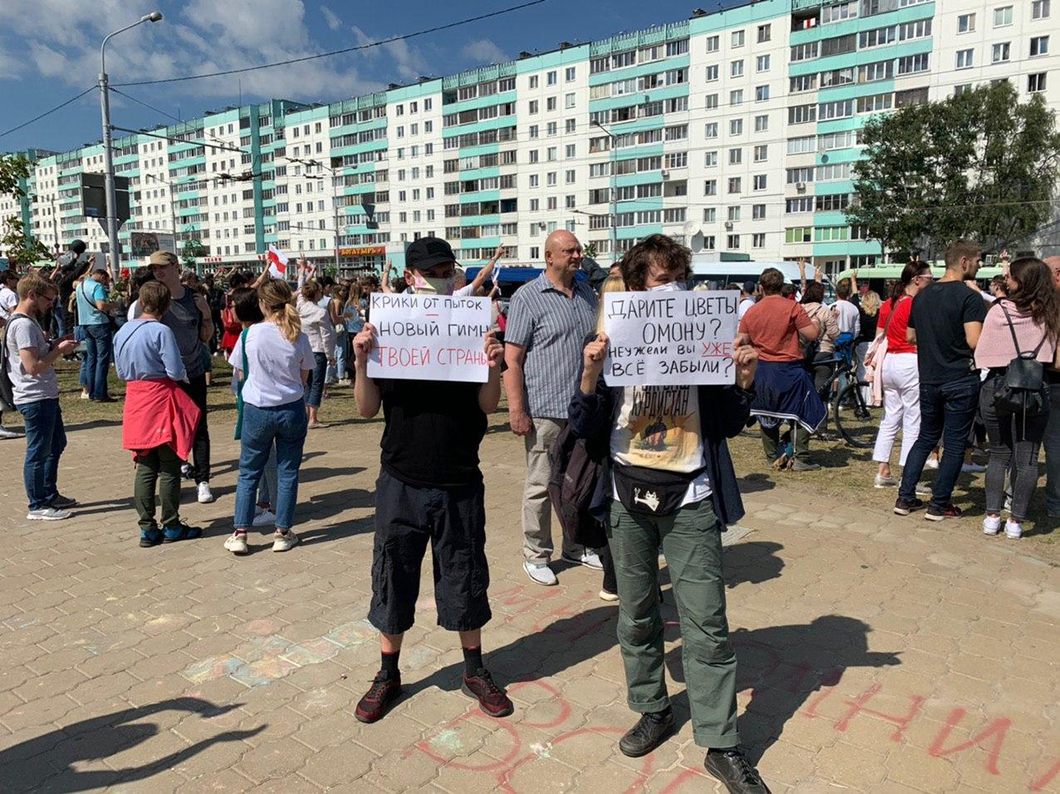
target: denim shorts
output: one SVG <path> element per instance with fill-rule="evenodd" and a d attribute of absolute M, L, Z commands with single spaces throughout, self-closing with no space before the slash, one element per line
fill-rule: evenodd
<path fill-rule="evenodd" d="M 489 573 L 485 550 L 484 485 L 480 484 L 450 488 L 425 488 L 409 485 L 395 478 L 384 469 L 377 480 L 374 555 L 371 575 L 373 595 L 368 616 L 370 623 L 384 634 L 401 634 L 413 626 L 419 589 L 421 564 L 429 541 L 432 548 L 433 574 L 438 625 L 450 631 L 468 631 L 481 628 L 492 616 L 487 596 Z"/>

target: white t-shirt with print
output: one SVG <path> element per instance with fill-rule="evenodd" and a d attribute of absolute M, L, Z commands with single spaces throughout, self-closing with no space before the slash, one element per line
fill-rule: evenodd
<path fill-rule="evenodd" d="M 315 359 L 306 333 L 300 332 L 294 343 L 289 343 L 275 323 L 264 321 L 251 326 L 247 335 L 247 370 L 242 392 L 244 402 L 259 407 L 275 407 L 288 404 L 302 398 L 304 393 L 302 371 L 314 369 Z M 242 371 L 243 340 L 242 333 L 228 360 L 233 368 Z"/>

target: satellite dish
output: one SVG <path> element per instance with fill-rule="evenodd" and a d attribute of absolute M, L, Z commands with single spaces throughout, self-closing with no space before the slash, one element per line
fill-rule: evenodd
<path fill-rule="evenodd" d="M 704 242 L 704 235 L 700 230 L 692 236 L 689 242 L 689 246 L 693 253 L 698 253 L 703 250 Z"/>

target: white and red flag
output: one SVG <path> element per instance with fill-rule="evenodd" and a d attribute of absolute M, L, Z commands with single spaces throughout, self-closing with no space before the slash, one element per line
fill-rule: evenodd
<path fill-rule="evenodd" d="M 269 271 L 272 276 L 279 279 L 287 279 L 286 273 L 288 262 L 288 256 L 270 244 L 268 248 L 266 259 L 269 265 Z"/>

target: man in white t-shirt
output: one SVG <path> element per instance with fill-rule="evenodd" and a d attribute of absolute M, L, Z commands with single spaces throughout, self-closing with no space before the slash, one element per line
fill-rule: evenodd
<path fill-rule="evenodd" d="M 53 363 L 62 356 L 73 352 L 77 343 L 67 338 L 53 346 L 48 343 L 38 321 L 50 308 L 59 293 L 55 285 L 37 274 L 28 274 L 18 284 L 19 301 L 8 323 L 6 338 L 7 372 L 11 383 L 14 405 L 24 417 L 26 446 L 23 475 L 29 504 L 28 520 L 62 520 L 72 515 L 66 508 L 76 505 L 76 501 L 60 495 L 57 489 L 57 477 L 59 458 L 66 445 L 66 440 L 59 403 L 59 387 Z"/>
<path fill-rule="evenodd" d="M 755 305 L 755 293 L 757 289 L 757 283 L 751 280 L 747 280 L 741 285 L 740 300 L 738 306 L 738 321 L 743 319 L 743 317 L 750 308 Z"/>
<path fill-rule="evenodd" d="M 11 270 L 5 270 L 0 275 L 0 316 L 6 321 L 19 302 L 16 291 L 18 280 L 17 274 Z"/>
<path fill-rule="evenodd" d="M 457 296 L 473 296 L 478 294 L 483 285 L 488 279 L 496 264 L 504 252 L 504 247 L 499 245 L 490 261 L 479 272 L 471 284 L 466 284 L 466 274 L 462 267 L 457 266 L 455 273 L 456 282 L 453 294 Z"/>
<path fill-rule="evenodd" d="M 860 313 L 857 306 L 850 300 L 852 291 L 850 281 L 844 278 L 836 287 L 837 302 L 832 307 L 835 314 L 840 334 L 848 333 L 855 337 L 860 334 Z"/>

